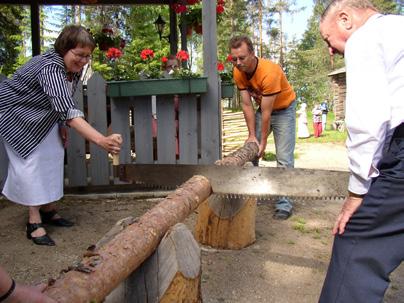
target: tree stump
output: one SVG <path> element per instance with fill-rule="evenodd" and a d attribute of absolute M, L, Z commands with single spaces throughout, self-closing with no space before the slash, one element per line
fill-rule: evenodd
<path fill-rule="evenodd" d="M 152 303 L 165 303 L 178 302 L 195 303 L 202 302 L 201 295 L 201 254 L 200 249 L 192 234 L 183 223 L 179 223 L 167 232 L 155 252 L 134 272 L 123 282 L 106 298 L 105 303 L 141 303 L 145 302 Z"/>
<path fill-rule="evenodd" d="M 217 248 L 226 249 L 241 249 L 255 242 L 255 219 L 257 203 L 256 198 L 224 198 L 213 194 L 212 196 L 201 204 L 197 210 L 198 216 L 194 231 L 195 239 L 202 244 Z"/>
<path fill-rule="evenodd" d="M 197 211 L 198 215 L 194 231 L 195 239 L 202 244 L 217 248 L 226 249 L 241 249 L 255 242 L 255 219 L 257 203 L 257 198 L 235 198 L 212 195 L 199 206 Z M 229 165 L 242 166 L 251 161 L 256 157 L 258 150 L 258 146 L 254 143 L 247 143 L 243 147 L 214 164 L 219 165 Z"/>

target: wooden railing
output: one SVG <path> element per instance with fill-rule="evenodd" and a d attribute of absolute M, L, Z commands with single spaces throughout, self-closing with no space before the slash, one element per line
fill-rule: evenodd
<path fill-rule="evenodd" d="M 124 142 L 120 156 L 121 163 L 150 163 L 171 164 L 180 163 L 184 164 L 213 163 L 220 158 L 220 129 L 216 129 L 220 118 L 220 97 L 213 100 L 207 100 L 204 91 L 210 90 L 205 81 L 205 89 L 200 90 L 192 88 L 189 93 L 183 90 L 178 93 L 172 87 L 169 94 L 162 94 L 154 95 L 150 88 L 150 95 L 132 93 L 118 94 L 112 90 L 112 84 L 108 83 L 96 72 L 88 81 L 85 87 L 81 83 L 75 93 L 75 98 L 79 108 L 85 112 L 87 121 L 100 132 L 105 134 L 113 132 L 122 134 Z M 69 141 L 66 151 L 65 182 L 66 187 L 72 187 L 92 185 L 110 185 L 116 182 L 113 177 L 113 173 L 111 156 L 94 144 L 88 142 L 71 129 L 69 136 Z M 5 178 L 7 169 L 7 158 L 2 144 L 0 141 L 0 189 Z M 157 132 L 153 139 L 152 104 L 155 99 L 157 120 Z M 174 96 L 179 97 L 178 122 L 178 136 L 176 136 L 176 120 L 174 106 Z M 206 139 L 206 133 L 213 133 L 217 134 Z M 157 87 L 162 85 L 156 82 Z M 176 87 L 175 83 L 170 85 Z"/>

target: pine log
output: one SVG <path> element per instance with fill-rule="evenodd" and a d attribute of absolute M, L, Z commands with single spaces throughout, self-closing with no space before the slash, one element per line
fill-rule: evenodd
<path fill-rule="evenodd" d="M 258 153 L 258 148 L 257 144 L 252 142 L 248 142 L 242 147 L 229 155 L 223 159 L 215 162 L 216 165 L 229 165 L 242 166 L 246 163 L 255 159 Z"/>
<path fill-rule="evenodd" d="M 124 280 L 145 260 L 154 252 L 164 235 L 170 227 L 184 220 L 203 201 L 211 194 L 211 187 L 208 179 L 202 176 L 194 176 L 186 182 L 174 192 L 170 194 L 164 200 L 147 212 L 136 221 L 114 236 L 111 240 L 94 252 L 87 252 L 79 264 L 63 274 L 51 285 L 47 288 L 46 293 L 60 303 L 77 303 L 100 302 L 115 288 Z"/>
<path fill-rule="evenodd" d="M 216 195 L 212 195 L 200 205 L 197 211 L 198 215 L 194 231 L 194 235 L 197 241 L 202 244 L 217 248 L 228 249 L 241 249 L 255 242 L 255 219 L 257 203 L 257 198 L 230 198 Z M 241 166 L 250 161 L 254 160 L 258 152 L 258 146 L 254 143 L 250 142 L 245 144 L 243 147 L 232 153 L 223 159 L 216 162 L 215 165 L 230 165 Z"/>
<path fill-rule="evenodd" d="M 141 303 L 146 302 L 150 303 L 193 302 L 201 302 L 201 254 L 199 246 L 191 233 L 184 224 L 178 223 L 168 231 L 154 253 L 106 298 L 105 303 Z"/>

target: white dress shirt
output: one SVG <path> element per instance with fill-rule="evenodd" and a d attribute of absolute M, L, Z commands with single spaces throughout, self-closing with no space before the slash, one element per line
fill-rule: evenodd
<path fill-rule="evenodd" d="M 403 36 L 404 26 L 404 16 L 387 15 L 375 14 L 347 40 L 345 51 L 345 57 L 347 81 L 346 112 L 346 124 L 348 132 L 347 146 L 351 176 L 349 182 L 349 191 L 358 194 L 366 194 L 371 184 L 371 179 L 380 175 L 377 167 L 379 160 L 382 158 L 385 144 L 389 144 L 394 128 L 404 121 L 404 40 Z"/>

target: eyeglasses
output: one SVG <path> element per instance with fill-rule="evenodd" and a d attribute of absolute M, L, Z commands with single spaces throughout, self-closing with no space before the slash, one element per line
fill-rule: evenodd
<path fill-rule="evenodd" d="M 81 61 L 88 61 L 93 57 L 90 55 L 84 55 L 75 53 L 73 50 L 70 50 L 73 55 Z"/>
<path fill-rule="evenodd" d="M 233 55 L 231 61 L 235 63 L 238 61 L 244 61 L 248 56 L 237 57 L 233 57 Z"/>

